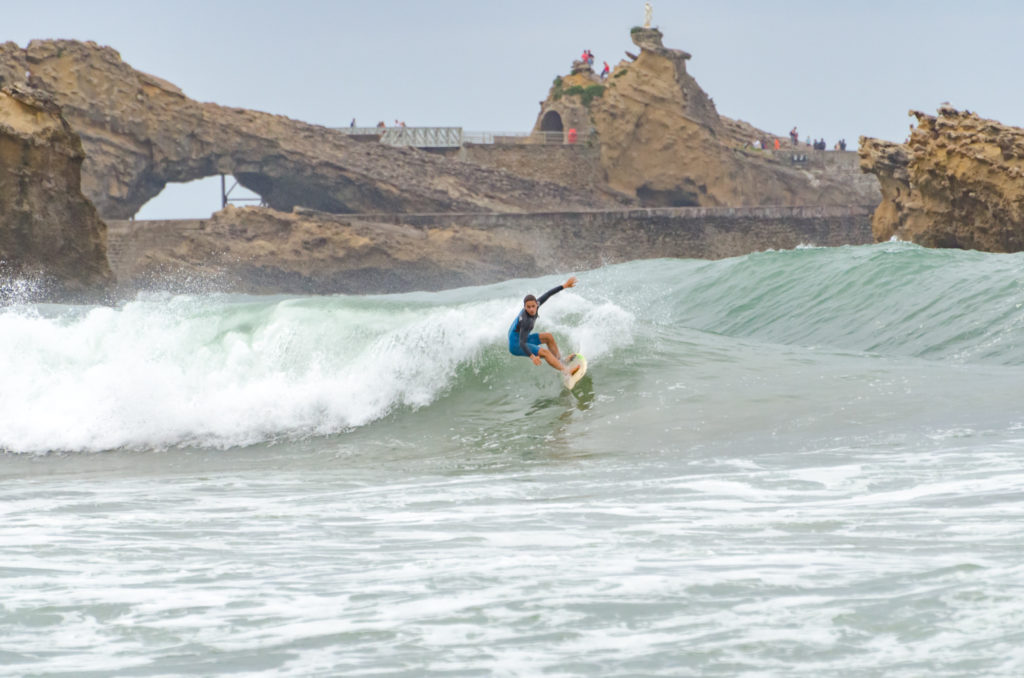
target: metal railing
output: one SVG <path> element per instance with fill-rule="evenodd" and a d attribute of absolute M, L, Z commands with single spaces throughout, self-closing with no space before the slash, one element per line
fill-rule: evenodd
<path fill-rule="evenodd" d="M 411 127 L 393 126 L 391 127 L 351 127 L 335 128 L 340 132 L 353 136 L 368 137 L 377 137 L 380 142 L 392 146 L 401 146 L 421 148 L 459 148 L 463 142 L 462 127 Z"/>
<path fill-rule="evenodd" d="M 350 127 L 334 128 L 339 132 L 351 136 L 377 140 L 381 143 L 393 146 L 403 146 L 421 148 L 459 148 L 465 143 L 504 145 L 531 144 L 557 144 L 586 143 L 593 132 L 589 130 L 577 133 L 574 138 L 570 131 L 503 132 L 487 131 L 465 131 L 460 127 Z"/>
<path fill-rule="evenodd" d="M 508 145 L 521 144 L 553 144 L 584 143 L 589 140 L 592 131 L 577 132 L 575 137 L 568 131 L 547 131 L 542 130 L 530 132 L 501 132 L 473 131 L 464 133 L 464 140 L 469 143 Z"/>

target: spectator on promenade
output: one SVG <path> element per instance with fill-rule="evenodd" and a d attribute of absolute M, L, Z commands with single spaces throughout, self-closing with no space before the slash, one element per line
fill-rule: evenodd
<path fill-rule="evenodd" d="M 846 139 L 841 139 L 838 143 L 839 147 L 839 150 L 844 151 L 846 150 L 847 144 L 845 140 Z"/>
<path fill-rule="evenodd" d="M 350 123 L 350 128 L 355 128 L 356 126 L 356 120 L 357 119 L 353 118 Z"/>

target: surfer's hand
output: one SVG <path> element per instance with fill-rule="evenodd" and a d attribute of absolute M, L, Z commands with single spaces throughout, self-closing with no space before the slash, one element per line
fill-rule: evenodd
<path fill-rule="evenodd" d="M 577 278 L 575 276 L 571 276 L 563 286 L 563 288 L 570 288 L 575 286 L 577 282 Z"/>
<path fill-rule="evenodd" d="M 536 355 L 530 355 L 532 361 L 533 361 L 534 365 L 539 366 L 541 363 L 541 359 Z"/>

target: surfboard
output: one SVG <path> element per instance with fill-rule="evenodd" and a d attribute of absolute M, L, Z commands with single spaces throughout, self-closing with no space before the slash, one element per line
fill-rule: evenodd
<path fill-rule="evenodd" d="M 562 377 L 563 383 L 566 388 L 571 390 L 583 377 L 587 370 L 587 362 L 585 358 L 582 354 L 576 353 L 565 365 L 571 370 L 574 365 L 580 365 L 580 369 L 573 374 L 562 373 Z"/>

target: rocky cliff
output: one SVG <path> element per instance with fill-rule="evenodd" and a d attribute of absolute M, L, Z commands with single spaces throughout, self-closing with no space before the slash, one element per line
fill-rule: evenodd
<path fill-rule="evenodd" d="M 0 275 L 8 284 L 0 288 L 0 303 L 7 302 L 15 291 L 9 288 L 9 280 L 31 281 L 23 296 L 29 298 L 86 298 L 98 295 L 114 281 L 106 257 L 106 227 L 93 206 L 82 193 L 80 185 L 81 167 L 84 157 L 81 142 L 61 116 L 57 106 L 39 93 L 13 87 L 4 87 L 0 92 Z"/>
<path fill-rule="evenodd" d="M 527 179 L 504 171 L 440 157 L 422 151 L 354 141 L 338 131 L 274 115 L 190 100 L 178 87 L 128 66 L 114 49 L 90 43 L 62 40 L 35 40 L 25 50 L 10 42 L 0 46 L 0 84 L 25 83 L 50 94 L 81 139 L 86 152 L 82 186 L 104 218 L 129 218 L 169 182 L 183 182 L 218 174 L 233 174 L 242 185 L 261 195 L 267 205 L 285 212 L 298 205 L 330 212 L 505 211 L 612 204 L 611 200 L 589 191 L 576 191 L 559 184 Z"/>
<path fill-rule="evenodd" d="M 719 115 L 710 97 L 685 70 L 691 55 L 681 50 L 664 48 L 659 30 L 634 28 L 630 36 L 641 51 L 635 60 L 622 60 L 603 82 L 587 69 L 573 69 L 577 72 L 557 80 L 542 108 L 536 129 L 552 129 L 554 116 L 582 132 L 591 126 L 600 146 L 601 160 L 610 188 L 638 198 L 641 204 L 655 206 L 834 205 L 877 204 L 879 197 L 877 181 L 852 174 L 836 173 L 807 162 L 808 149 L 775 153 L 747 147 L 755 138 L 771 139 L 777 136 Z"/>
<path fill-rule="evenodd" d="M 945 106 L 934 116 L 912 111 L 918 122 L 906 143 L 899 144 L 862 137 L 859 144 L 862 169 L 879 177 L 883 199 L 873 217 L 872 230 L 876 240 L 881 241 L 895 237 L 925 246 L 975 249 L 994 252 L 1014 252 L 1024 250 L 1024 130 L 979 117 L 975 114 Z"/>

